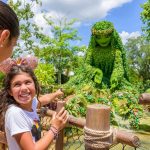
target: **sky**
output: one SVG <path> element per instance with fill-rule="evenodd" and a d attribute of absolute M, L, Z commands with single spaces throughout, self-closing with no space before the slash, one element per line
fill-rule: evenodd
<path fill-rule="evenodd" d="M 77 18 L 79 21 L 77 22 L 75 27 L 76 27 L 78 31 L 78 35 L 82 38 L 82 40 L 75 43 L 77 45 L 84 45 L 88 46 L 89 41 L 90 39 L 91 31 L 91 27 L 92 27 L 94 23 L 104 20 L 111 21 L 114 25 L 119 34 L 122 39 L 123 43 L 125 43 L 129 37 L 135 37 L 140 36 L 141 32 L 141 28 L 143 25 L 141 20 L 140 19 L 140 13 L 143 9 L 139 6 L 148 0 L 42 0 L 42 6 L 37 6 L 37 5 L 33 7 L 33 10 L 36 14 L 37 15 L 33 18 L 36 23 L 40 26 L 44 28 L 44 31 L 46 35 L 47 33 L 48 27 L 46 23 L 42 17 L 41 10 L 44 10 L 46 13 L 46 15 L 56 17 L 56 18 L 64 16 L 69 19 L 73 18 Z M 32 1 L 30 0 L 25 0 L 30 2 Z M 6 2 L 8 1 L 4 0 L 2 0 Z"/>

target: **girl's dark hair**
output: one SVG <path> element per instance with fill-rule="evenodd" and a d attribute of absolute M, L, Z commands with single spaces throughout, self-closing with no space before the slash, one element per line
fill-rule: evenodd
<path fill-rule="evenodd" d="M 33 71 L 30 67 L 23 65 L 19 65 L 21 66 L 16 65 L 15 67 L 14 65 L 6 76 L 3 81 L 3 86 L 4 88 L 2 90 L 0 94 L 0 99 L 1 97 L 0 102 L 0 130 L 4 131 L 4 119 L 5 113 L 7 109 L 10 104 L 14 104 L 18 105 L 16 101 L 14 99 L 9 93 L 8 91 L 10 90 L 11 82 L 13 78 L 17 75 L 21 73 L 25 73 L 29 74 L 32 79 L 33 79 L 35 86 L 37 98 L 38 98 L 40 91 L 40 87 L 37 79 Z"/>
<path fill-rule="evenodd" d="M 19 35 L 19 22 L 18 18 L 16 14 L 12 9 L 10 6 L 5 3 L 1 1 L 0 2 L 0 30 L 7 29 L 10 31 L 10 39 L 12 39 L 14 37 L 18 37 Z"/>

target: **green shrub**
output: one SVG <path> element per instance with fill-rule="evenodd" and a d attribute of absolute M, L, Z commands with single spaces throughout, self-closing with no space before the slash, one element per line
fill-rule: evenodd
<path fill-rule="evenodd" d="M 35 69 L 35 73 L 40 84 L 42 93 L 51 92 L 53 87 L 51 86 L 53 85 L 55 81 L 54 70 L 54 66 L 51 64 L 39 64 L 37 68 Z"/>

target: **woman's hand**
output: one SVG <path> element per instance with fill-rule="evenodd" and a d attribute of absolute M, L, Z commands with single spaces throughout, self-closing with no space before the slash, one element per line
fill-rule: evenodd
<path fill-rule="evenodd" d="M 62 128 L 64 128 L 65 124 L 66 125 L 68 118 L 68 114 L 67 110 L 64 109 L 64 106 L 59 112 L 54 114 L 51 121 L 51 126 L 55 127 L 59 132 Z"/>

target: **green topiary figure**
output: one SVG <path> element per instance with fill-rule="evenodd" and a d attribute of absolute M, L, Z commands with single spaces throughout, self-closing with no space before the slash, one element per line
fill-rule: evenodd
<path fill-rule="evenodd" d="M 120 37 L 119 36 L 112 23 L 107 21 L 102 21 L 94 24 L 91 30 L 92 32 L 88 50 L 86 56 L 86 63 L 90 65 L 92 67 L 92 71 L 94 74 L 93 81 L 98 84 L 103 84 L 112 89 L 114 89 L 118 87 L 123 80 L 126 81 L 128 80 L 127 68 L 126 61 L 125 51 Z"/>
<path fill-rule="evenodd" d="M 121 40 L 119 36 L 112 23 L 107 21 L 102 21 L 94 24 L 91 30 L 92 32 L 90 41 L 89 46 L 86 53 L 85 59 L 75 71 L 75 75 L 72 77 L 70 79 L 64 87 L 67 91 L 71 88 L 71 99 L 68 98 L 67 109 L 71 110 L 73 115 L 76 114 L 83 116 L 87 113 L 85 112 L 86 108 L 86 105 L 93 103 L 99 103 L 107 105 L 112 108 L 111 115 L 111 123 L 118 123 L 118 118 L 128 119 L 131 126 L 138 129 L 138 126 L 142 112 L 142 110 L 138 104 L 138 97 L 139 93 L 137 86 L 130 83 L 129 81 L 128 70 L 126 60 L 126 53 Z M 67 94 L 69 95 L 69 91 Z M 119 125 L 121 125 L 119 121 Z"/>

